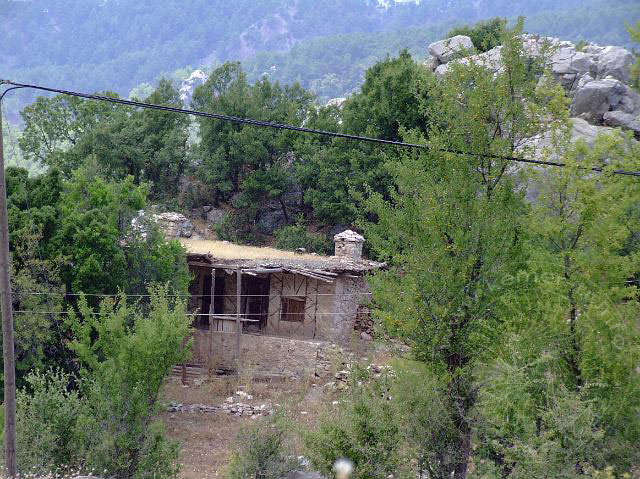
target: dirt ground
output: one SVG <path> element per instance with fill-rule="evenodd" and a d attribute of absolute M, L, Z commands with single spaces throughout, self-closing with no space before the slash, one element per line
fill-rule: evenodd
<path fill-rule="evenodd" d="M 252 400 L 241 400 L 245 403 L 257 406 L 264 404 L 270 407 L 277 405 L 285 405 L 301 428 L 312 427 L 318 411 L 329 398 L 320 384 L 297 382 L 252 382 L 243 386 L 237 377 L 216 377 L 208 379 L 198 386 L 199 381 L 190 381 L 189 386 L 183 386 L 179 378 L 170 378 L 163 389 L 162 400 L 168 403 L 172 401 L 186 405 L 199 404 L 214 406 L 224 404 L 226 398 L 233 395 L 235 391 L 242 390 L 253 396 Z M 225 478 L 224 470 L 228 463 L 238 434 L 242 428 L 257 420 L 250 417 L 237 417 L 224 412 L 166 412 L 160 415 L 166 426 L 168 436 L 179 441 L 181 445 L 180 460 L 181 468 L 180 479 Z"/>

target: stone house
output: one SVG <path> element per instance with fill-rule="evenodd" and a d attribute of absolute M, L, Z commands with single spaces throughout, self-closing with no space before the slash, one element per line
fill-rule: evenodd
<path fill-rule="evenodd" d="M 335 255 L 330 257 L 265 248 L 239 246 L 227 242 L 185 239 L 180 240 L 187 250 L 188 262 L 193 279 L 190 288 L 189 312 L 194 314 L 193 363 L 202 366 L 234 370 L 238 363 L 250 363 L 259 372 L 272 376 L 300 376 L 311 373 L 321 375 L 328 365 L 318 363 L 328 349 L 348 348 L 354 337 L 354 326 L 360 307 L 368 298 L 366 274 L 385 265 L 362 258 L 363 237 L 352 231 L 348 230 L 334 237 Z"/>

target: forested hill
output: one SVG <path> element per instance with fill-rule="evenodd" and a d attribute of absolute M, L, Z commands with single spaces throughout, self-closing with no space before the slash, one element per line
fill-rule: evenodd
<path fill-rule="evenodd" d="M 248 72 L 257 77 L 275 65 L 278 79 L 287 81 L 298 80 L 326 95 L 350 90 L 363 66 L 406 46 L 417 50 L 426 41 L 437 39 L 453 24 L 472 23 L 478 20 L 499 15 L 505 17 L 528 16 L 528 30 L 575 40 L 582 38 L 604 44 L 624 45 L 628 42 L 623 22 L 640 17 L 640 7 L 635 0 L 621 0 L 616 2 L 561 0 L 380 0 L 175 0 L 0 0 L 0 35 L 4 44 L 0 55 L 0 76 L 92 91 L 109 89 L 125 95 L 135 86 L 188 66 L 214 65 L 230 59 L 244 59 Z M 332 85 L 331 73 L 344 78 Z"/>

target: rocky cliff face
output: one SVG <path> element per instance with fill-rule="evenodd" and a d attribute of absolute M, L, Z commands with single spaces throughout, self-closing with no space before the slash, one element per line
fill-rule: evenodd
<path fill-rule="evenodd" d="M 554 38 L 531 35 L 523 35 L 525 51 L 532 56 L 538 56 L 546 48 L 550 48 L 551 54 L 549 61 L 553 76 L 562 85 L 571 101 L 570 112 L 574 125 L 574 137 L 583 137 L 589 142 L 600 132 L 610 131 L 607 127 L 619 127 L 633 132 L 637 139 L 640 139 L 640 95 L 629 86 L 631 65 L 635 62 L 631 52 L 621 47 L 613 46 L 602 46 L 590 43 L 581 48 L 570 42 Z M 425 66 L 440 76 L 446 75 L 454 62 L 465 63 L 473 62 L 498 72 L 502 67 L 500 46 L 481 54 L 475 54 L 471 40 L 463 35 L 433 43 L 429 47 L 430 55 L 425 62 Z"/>
<path fill-rule="evenodd" d="M 207 76 L 205 72 L 199 69 L 192 72 L 188 78 L 183 81 L 180 87 L 179 91 L 180 97 L 183 102 L 187 106 L 191 104 L 191 100 L 194 92 L 197 87 L 205 83 L 207 79 Z"/>

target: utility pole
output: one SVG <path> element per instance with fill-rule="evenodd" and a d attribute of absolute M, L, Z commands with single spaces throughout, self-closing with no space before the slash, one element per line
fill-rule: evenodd
<path fill-rule="evenodd" d="M 4 369 L 4 461 L 6 478 L 17 478 L 16 449 L 16 399 L 15 364 L 13 330 L 12 297 L 11 290 L 8 222 L 6 187 L 4 160 L 2 121 L 2 101 L 0 97 L 0 304 L 2 312 L 3 353 Z"/>

